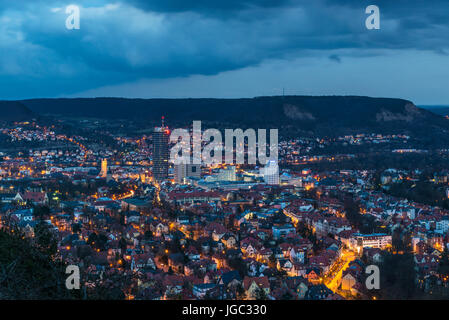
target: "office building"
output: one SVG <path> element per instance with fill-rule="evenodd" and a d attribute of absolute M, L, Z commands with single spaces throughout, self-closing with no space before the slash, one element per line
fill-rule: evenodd
<path fill-rule="evenodd" d="M 168 178 L 169 156 L 169 137 L 170 133 L 168 127 L 165 127 L 163 123 L 161 127 L 155 127 L 153 134 L 153 176 L 156 181 L 162 181 Z"/>
<path fill-rule="evenodd" d="M 175 165 L 174 171 L 175 181 L 177 183 L 184 183 L 184 179 L 188 177 L 199 178 L 201 177 L 201 169 L 200 165 L 196 164 L 177 164 L 179 165 Z"/>
<path fill-rule="evenodd" d="M 265 167 L 260 170 L 263 175 L 265 183 L 271 185 L 279 185 L 280 183 L 279 172 L 279 168 L 277 162 L 273 160 L 269 160 L 271 161 L 268 161 Z"/>
<path fill-rule="evenodd" d="M 220 181 L 235 181 L 237 180 L 236 175 L 236 167 L 234 166 L 228 166 L 228 167 L 220 169 L 217 180 Z"/>

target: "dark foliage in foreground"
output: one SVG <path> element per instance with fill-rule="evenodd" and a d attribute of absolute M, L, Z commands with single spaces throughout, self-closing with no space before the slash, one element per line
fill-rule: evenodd
<path fill-rule="evenodd" d="M 65 287 L 65 265 L 58 261 L 53 261 L 51 253 L 53 247 L 48 233 L 41 229 L 40 233 L 42 237 L 42 246 L 31 243 L 31 241 L 16 231 L 12 233 L 0 230 L 0 299 L 69 299 L 73 298 L 71 294 Z"/>

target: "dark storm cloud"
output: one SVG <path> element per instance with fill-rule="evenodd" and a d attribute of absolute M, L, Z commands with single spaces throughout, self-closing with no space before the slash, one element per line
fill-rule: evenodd
<path fill-rule="evenodd" d="M 18 95 L 28 92 L 50 95 L 66 94 L 105 85 L 115 84 L 144 78 L 151 79 L 179 77 L 193 75 L 209 75 L 260 64 L 269 59 L 288 59 L 321 54 L 338 63 L 346 55 L 354 56 L 380 54 L 378 49 L 415 50 L 427 50 L 441 53 L 448 50 L 449 29 L 447 19 L 449 12 L 447 1 L 423 1 L 381 0 L 375 2 L 381 9 L 381 30 L 369 31 L 365 29 L 366 7 L 372 1 L 334 0 L 240 0 L 220 1 L 194 0 L 190 1 L 172 0 L 141 1 L 137 0 L 123 1 L 117 5 L 101 0 L 92 1 L 82 0 L 73 2 L 82 7 L 81 16 L 81 30 L 65 30 L 65 1 L 44 0 L 25 2 L 0 0 L 0 73 L 1 95 Z M 337 54 L 332 51 L 344 49 Z"/>
<path fill-rule="evenodd" d="M 272 8 L 284 6 L 290 3 L 290 0 L 217 0 L 219 1 L 203 0 L 188 1 L 182 0 L 157 0 L 153 1 L 137 0 L 130 0 L 129 3 L 146 10 L 161 12 L 179 12 L 192 11 L 206 13 L 215 13 L 242 10 L 254 8 Z"/>

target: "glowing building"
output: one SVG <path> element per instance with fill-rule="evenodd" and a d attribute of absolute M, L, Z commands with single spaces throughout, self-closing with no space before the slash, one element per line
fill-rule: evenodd
<path fill-rule="evenodd" d="M 234 166 L 228 166 L 228 167 L 220 169 L 218 176 L 218 181 L 237 181 L 236 174 L 236 167 Z"/>
<path fill-rule="evenodd" d="M 271 185 L 279 185 L 280 183 L 279 172 L 279 168 L 277 163 L 275 160 L 271 160 L 269 161 L 268 161 L 265 167 L 261 169 L 264 179 L 265 183 Z"/>
<path fill-rule="evenodd" d="M 103 159 L 101 162 L 101 168 L 100 177 L 105 178 L 107 177 L 108 168 L 107 159 Z"/>
<path fill-rule="evenodd" d="M 169 137 L 170 133 L 168 127 L 164 127 L 163 117 L 162 119 L 162 126 L 154 128 L 153 137 L 153 176 L 156 181 L 162 181 L 168 178 L 169 156 Z"/>

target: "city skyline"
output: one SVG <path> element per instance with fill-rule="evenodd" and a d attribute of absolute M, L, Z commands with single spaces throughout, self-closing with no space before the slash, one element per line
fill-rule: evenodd
<path fill-rule="evenodd" d="M 140 300 L 146 310 L 159 309 L 168 315 L 219 317 L 254 315 L 278 318 L 278 310 L 299 310 L 311 300 L 369 300 L 449 300 L 449 50 L 448 0 L 231 0 L 227 1 L 193 0 L 51 0 L 18 1 L 0 0 L 0 300 Z"/>

